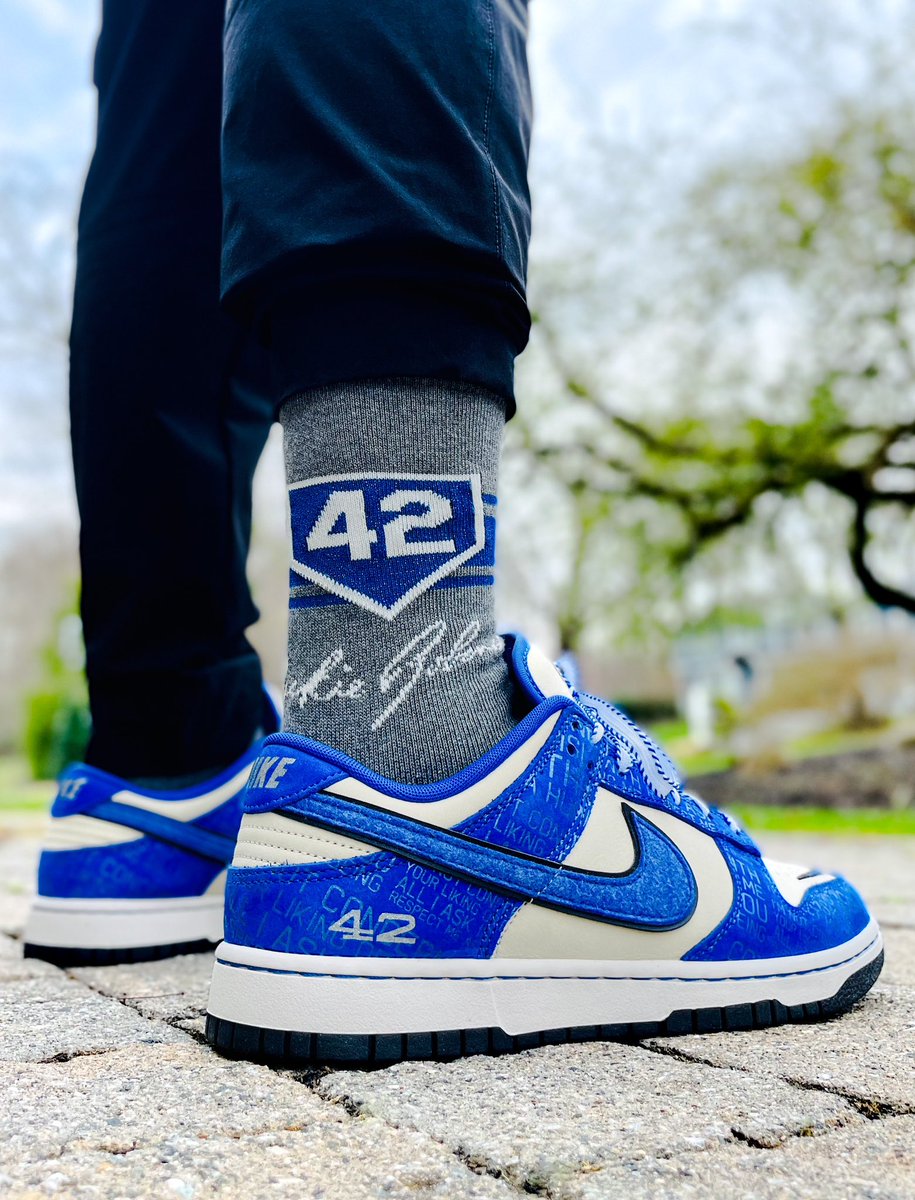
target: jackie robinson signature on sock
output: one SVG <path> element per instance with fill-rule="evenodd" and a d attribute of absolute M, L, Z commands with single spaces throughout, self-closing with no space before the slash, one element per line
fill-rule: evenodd
<path fill-rule="evenodd" d="M 376 731 L 384 725 L 411 694 L 422 679 L 433 681 L 467 666 L 478 659 L 499 656 L 504 645 L 500 637 L 480 640 L 480 622 L 472 621 L 450 640 L 448 622 L 438 618 L 411 638 L 373 678 L 349 662 L 351 655 L 341 646 L 332 651 L 304 681 L 291 680 L 287 682 L 287 694 L 300 707 L 312 703 L 388 701 L 381 712 L 372 719 L 371 728 Z"/>

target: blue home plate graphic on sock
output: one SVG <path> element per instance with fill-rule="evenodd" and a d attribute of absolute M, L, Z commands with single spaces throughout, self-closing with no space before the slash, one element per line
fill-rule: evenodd
<path fill-rule="evenodd" d="M 367 473 L 315 477 L 290 486 L 293 555 L 292 560 L 292 585 L 307 581 L 319 586 L 324 591 L 391 620 L 414 598 L 479 555 L 480 565 L 487 566 L 487 526 L 493 519 L 484 519 L 484 499 L 479 475 L 447 476 Z M 330 597 L 300 597 L 297 606 L 326 603 Z M 492 581 L 489 576 L 473 576 L 468 580 L 484 586 Z"/>

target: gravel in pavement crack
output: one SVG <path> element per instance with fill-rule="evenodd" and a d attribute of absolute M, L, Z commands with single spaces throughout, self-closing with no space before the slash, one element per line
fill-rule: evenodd
<path fill-rule="evenodd" d="M 517 1179 L 513 1174 L 471 1155 L 459 1146 L 455 1148 L 445 1147 L 451 1150 L 455 1158 L 475 1174 L 488 1176 L 501 1181 L 524 1194 L 548 1197 L 552 1194 L 547 1181 L 537 1176 L 526 1176 Z"/>
<path fill-rule="evenodd" d="M 915 1104 L 900 1104 L 876 1100 L 837 1085 L 832 1086 L 786 1076 L 781 1077 L 790 1085 L 803 1090 L 816 1091 L 834 1095 L 844 1100 L 857 1112 L 870 1120 L 879 1120 L 890 1117 L 907 1116 L 915 1114 Z"/>
<path fill-rule="evenodd" d="M 547 1181 L 536 1176 L 525 1176 L 520 1179 L 493 1164 L 472 1155 L 461 1146 L 453 1147 L 425 1130 L 425 1136 L 451 1153 L 458 1162 L 475 1174 L 487 1176 L 501 1181 L 522 1194 L 535 1195 L 549 1198 L 552 1194 Z M 365 1105 L 347 1095 L 325 1096 L 317 1088 L 324 1076 L 334 1073 L 331 1068 L 313 1068 L 303 1072 L 298 1072 L 292 1076 L 325 1102 L 340 1108 L 352 1118 L 361 1120 L 365 1115 Z M 373 1112 L 372 1117 L 380 1120 L 391 1129 L 400 1129 L 401 1125 Z M 384 1067 L 376 1073 L 384 1074 Z"/>
<path fill-rule="evenodd" d="M 730 1127 L 731 1141 L 743 1143 L 756 1150 L 775 1150 L 783 1147 L 786 1141 L 795 1138 L 810 1138 L 824 1135 L 814 1127 L 809 1125 L 804 1125 L 788 1132 L 787 1134 L 769 1139 L 755 1137 L 736 1127 Z M 838 1125 L 834 1128 L 842 1128 L 842 1125 Z"/>
<path fill-rule="evenodd" d="M 69 1051 L 62 1051 L 42 1059 L 35 1060 L 36 1065 L 45 1065 L 66 1063 L 78 1058 L 96 1056 L 113 1053 L 115 1052 L 114 1048 L 94 1048 L 90 1049 Z"/>
<path fill-rule="evenodd" d="M 753 1073 L 746 1067 L 719 1063 L 696 1054 L 685 1052 L 674 1046 L 650 1044 L 646 1042 L 638 1042 L 633 1044 L 638 1048 L 650 1053 L 670 1057 L 682 1062 L 693 1065 L 702 1065 L 719 1070 L 734 1070 L 749 1074 Z"/>
<path fill-rule="evenodd" d="M 903 1116 L 915 1114 L 915 1103 L 909 1105 L 880 1101 L 841 1087 L 785 1075 L 778 1075 L 789 1085 L 799 1089 L 834 1095 L 844 1100 L 858 1113 L 871 1120 L 880 1120 L 888 1117 Z M 699 1055 L 683 1051 L 676 1047 L 639 1043 L 640 1048 L 656 1054 L 665 1055 L 686 1063 L 702 1065 L 719 1070 L 734 1070 L 749 1074 L 753 1073 L 752 1068 L 733 1064 L 717 1063 Z M 807 1136 L 802 1133 L 791 1136 Z"/>

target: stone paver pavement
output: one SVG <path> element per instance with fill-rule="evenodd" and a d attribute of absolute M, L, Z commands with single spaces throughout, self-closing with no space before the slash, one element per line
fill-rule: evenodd
<path fill-rule="evenodd" d="M 491 1197 L 512 1200 L 531 1194 L 567 1200 L 703 1197 L 910 1200 L 915 1196 L 915 839 L 768 837 L 766 850 L 789 860 L 829 865 L 855 877 L 885 925 L 888 966 L 873 993 L 844 1018 L 825 1024 L 736 1033 L 550 1047 L 498 1059 L 472 1058 L 449 1064 L 407 1063 L 376 1071 L 297 1072 L 226 1061 L 201 1044 L 210 963 L 207 954 L 135 966 L 62 970 L 22 957 L 19 941 L 36 857 L 36 840 L 19 833 L 0 841 L 0 1065 L 5 1118 L 0 1139 L 0 1195 L 16 1200 L 51 1196 L 114 1199 L 137 1197 L 318 1199 Z"/>

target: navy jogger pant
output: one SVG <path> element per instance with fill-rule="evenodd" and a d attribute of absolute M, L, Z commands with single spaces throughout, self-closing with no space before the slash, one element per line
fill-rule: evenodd
<path fill-rule="evenodd" d="M 245 577 L 254 469 L 279 403 L 294 392 L 347 379 L 403 375 L 472 380 L 503 395 L 512 412 L 512 364 L 530 330 L 524 292 L 530 213 L 526 168 L 531 112 L 525 53 L 526 0 L 231 0 L 225 15 L 223 0 L 105 0 L 95 66 L 99 103 L 98 135 L 80 210 L 71 353 L 71 423 L 81 529 L 82 605 L 93 728 L 88 760 L 124 776 L 179 774 L 224 765 L 247 746 L 261 718 L 260 665 L 244 633 L 256 616 Z"/>

